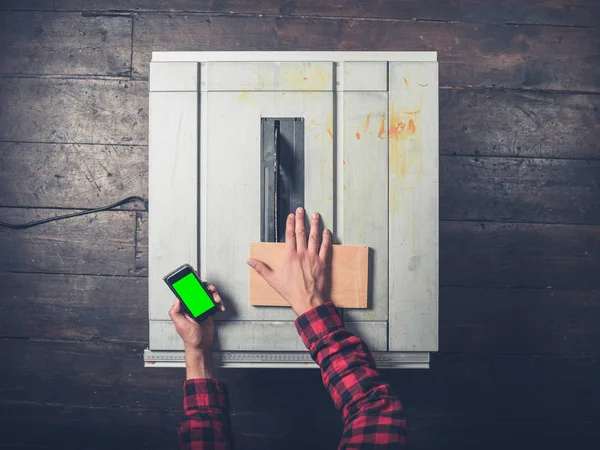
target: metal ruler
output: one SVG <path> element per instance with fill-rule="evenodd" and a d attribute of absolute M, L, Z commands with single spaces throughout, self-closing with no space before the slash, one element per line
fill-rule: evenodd
<path fill-rule="evenodd" d="M 238 351 L 227 351 L 223 352 L 214 352 L 213 357 L 216 366 L 226 368 L 316 368 L 317 366 L 307 352 L 260 352 Z M 372 352 L 378 368 L 410 368 L 425 369 L 429 368 L 429 352 Z M 185 367 L 184 351 L 153 351 L 147 348 L 144 353 L 144 359 L 145 367 Z"/>

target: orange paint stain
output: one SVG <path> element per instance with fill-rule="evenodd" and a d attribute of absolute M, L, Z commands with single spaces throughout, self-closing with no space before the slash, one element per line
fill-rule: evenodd
<path fill-rule="evenodd" d="M 385 118 L 383 115 L 381 118 L 379 130 L 377 136 L 377 137 L 381 139 L 385 139 L 385 135 L 384 137 L 385 131 Z"/>
<path fill-rule="evenodd" d="M 307 77 L 303 77 L 303 80 L 306 81 L 309 79 Z"/>
<path fill-rule="evenodd" d="M 356 134 L 356 139 L 359 140 L 360 140 L 361 136 L 360 132 L 357 131 Z"/>
<path fill-rule="evenodd" d="M 409 84 L 407 78 L 403 78 L 404 83 L 407 88 Z"/>
<path fill-rule="evenodd" d="M 415 123 L 414 123 L 413 119 L 410 119 L 408 123 L 407 132 L 410 136 L 414 135 L 416 131 Z"/>
<path fill-rule="evenodd" d="M 331 130 L 329 129 L 327 129 L 327 131 L 329 135 L 331 138 L 332 140 L 333 138 L 333 134 Z"/>
<path fill-rule="evenodd" d="M 344 159 L 343 161 L 343 165 L 346 165 L 346 161 Z"/>

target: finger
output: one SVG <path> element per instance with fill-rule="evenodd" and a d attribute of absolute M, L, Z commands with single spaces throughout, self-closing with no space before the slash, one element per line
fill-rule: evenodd
<path fill-rule="evenodd" d="M 286 221 L 286 233 L 285 242 L 286 250 L 291 251 L 296 251 L 295 224 L 295 219 L 294 214 L 289 214 Z"/>
<path fill-rule="evenodd" d="M 269 285 L 272 285 L 270 281 L 272 277 L 273 272 L 271 268 L 261 261 L 257 260 L 251 258 L 247 260 L 247 264 L 253 268 Z"/>
<path fill-rule="evenodd" d="M 320 242 L 319 235 L 319 214 L 316 212 L 312 214 L 310 221 L 310 230 L 308 242 L 308 250 L 310 253 L 319 254 L 319 246 Z"/>
<path fill-rule="evenodd" d="M 212 285 L 211 284 L 207 284 L 208 289 L 211 293 L 214 301 L 219 307 L 220 311 L 224 312 L 225 311 L 225 307 L 222 299 L 216 288 Z"/>
<path fill-rule="evenodd" d="M 326 228 L 323 232 L 322 244 L 319 252 L 319 256 L 322 261 L 327 261 L 331 254 L 332 249 L 332 245 L 331 232 Z"/>
<path fill-rule="evenodd" d="M 295 222 L 296 248 L 299 253 L 305 251 L 307 247 L 306 236 L 305 221 L 304 223 L 305 218 L 304 209 L 300 207 L 296 209 Z"/>
<path fill-rule="evenodd" d="M 170 309 L 169 310 L 169 316 L 171 316 L 171 317 L 175 314 L 180 314 L 181 312 L 181 305 L 179 299 L 175 298 L 173 303 Z"/>

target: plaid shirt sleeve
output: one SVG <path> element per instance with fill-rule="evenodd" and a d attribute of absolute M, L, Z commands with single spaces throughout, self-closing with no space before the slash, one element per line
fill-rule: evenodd
<path fill-rule="evenodd" d="M 181 448 L 185 450 L 227 450 L 234 449 L 234 442 L 229 415 L 229 399 L 227 387 L 224 383 L 213 379 L 191 379 L 184 382 L 184 412 L 179 431 Z"/>
<path fill-rule="evenodd" d="M 296 319 L 297 330 L 316 363 L 320 366 L 323 383 L 331 396 L 336 408 L 342 412 L 344 427 L 339 449 L 377 449 L 404 448 L 406 441 L 406 422 L 401 403 L 390 391 L 390 386 L 381 380 L 370 351 L 361 339 L 351 334 L 345 329 L 334 305 L 330 301 L 310 310 Z"/>

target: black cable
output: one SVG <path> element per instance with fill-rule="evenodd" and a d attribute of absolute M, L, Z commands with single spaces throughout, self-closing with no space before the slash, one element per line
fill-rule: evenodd
<path fill-rule="evenodd" d="M 19 224 L 13 224 L 2 222 L 0 220 L 0 226 L 15 229 L 24 229 L 51 222 L 85 215 L 99 212 L 109 210 L 124 204 L 138 200 L 143 202 L 145 210 L 148 211 L 148 201 L 141 197 L 137 196 L 131 196 L 110 205 L 98 208 L 78 212 L 65 215 L 51 217 L 46 219 Z"/>

